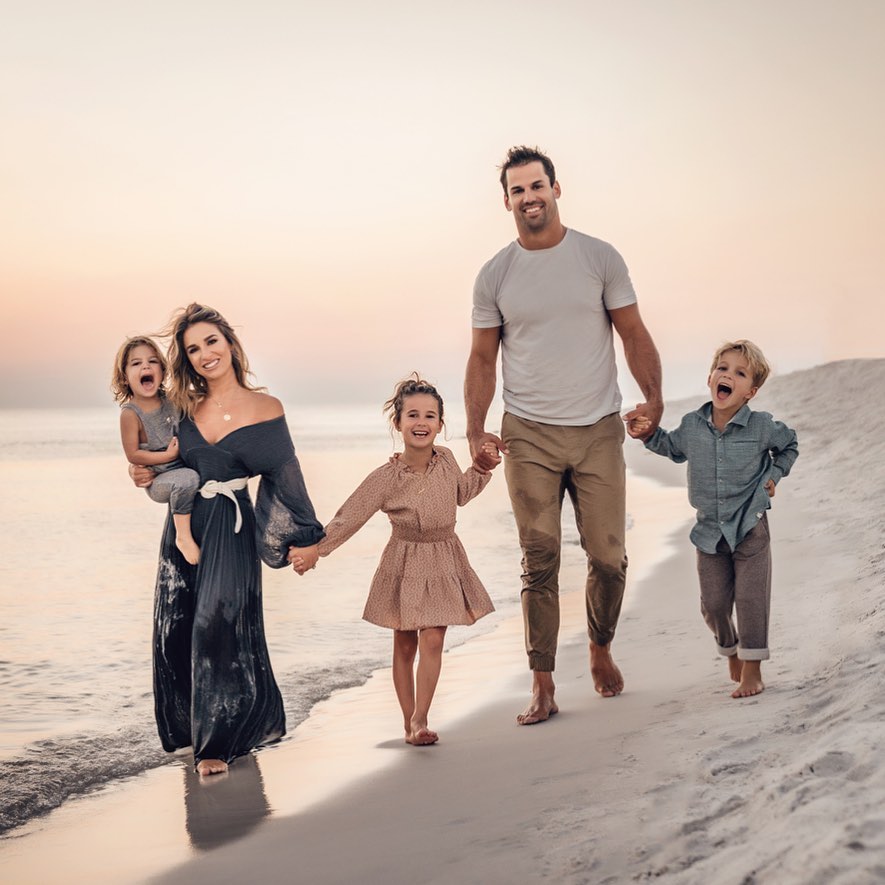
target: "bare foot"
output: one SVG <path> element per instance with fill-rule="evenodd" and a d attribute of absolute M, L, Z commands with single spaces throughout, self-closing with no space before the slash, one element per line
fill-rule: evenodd
<path fill-rule="evenodd" d="M 743 663 L 735 654 L 728 656 L 729 675 L 732 682 L 740 683 L 742 674 Z"/>
<path fill-rule="evenodd" d="M 424 746 L 436 743 L 439 739 L 438 734 L 426 727 L 422 727 L 412 731 L 406 738 L 406 742 L 412 745 L 419 746 Z"/>
<path fill-rule="evenodd" d="M 624 688 L 624 682 L 621 672 L 612 659 L 609 645 L 601 646 L 590 641 L 590 667 L 595 689 L 604 698 L 613 697 L 621 693 Z"/>
<path fill-rule="evenodd" d="M 522 725 L 531 725 L 546 721 L 551 716 L 558 713 L 559 709 L 554 700 L 555 686 L 553 680 L 552 673 L 544 671 L 533 671 L 533 680 L 532 699 L 530 704 L 522 713 L 517 716 L 517 724 Z"/>
<path fill-rule="evenodd" d="M 198 774 L 202 776 L 207 776 L 221 774 L 228 771 L 228 764 L 222 760 L 216 759 L 203 759 L 197 765 L 196 769 Z"/>
<path fill-rule="evenodd" d="M 196 565 L 199 560 L 200 551 L 198 546 L 192 539 L 177 537 L 175 544 L 186 560 L 192 565 Z"/>
<path fill-rule="evenodd" d="M 757 661 L 744 661 L 741 674 L 740 682 L 737 688 L 731 693 L 731 697 L 736 699 L 749 697 L 757 695 L 763 691 L 765 687 L 761 677 L 761 662 Z"/>

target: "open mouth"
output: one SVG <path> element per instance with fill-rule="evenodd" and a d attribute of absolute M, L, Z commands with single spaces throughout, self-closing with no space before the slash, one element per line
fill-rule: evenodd
<path fill-rule="evenodd" d="M 150 388 L 154 386 L 156 382 L 154 375 L 151 373 L 146 373 L 141 375 L 139 379 L 139 383 L 146 388 Z"/>
<path fill-rule="evenodd" d="M 733 389 L 730 385 L 724 382 L 720 382 L 717 386 L 717 397 L 721 399 L 727 398 L 732 393 Z"/>

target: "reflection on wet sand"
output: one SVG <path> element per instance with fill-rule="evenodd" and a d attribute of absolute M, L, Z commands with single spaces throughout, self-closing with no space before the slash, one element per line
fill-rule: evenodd
<path fill-rule="evenodd" d="M 186 828 L 193 848 L 200 850 L 209 850 L 242 837 L 254 829 L 271 811 L 265 795 L 264 785 L 257 759 L 253 753 L 237 759 L 224 774 L 201 778 L 190 765 L 184 767 L 184 792 L 186 816 Z"/>

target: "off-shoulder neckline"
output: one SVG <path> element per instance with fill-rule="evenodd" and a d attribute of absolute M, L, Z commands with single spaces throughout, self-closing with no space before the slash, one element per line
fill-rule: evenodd
<path fill-rule="evenodd" d="M 211 447 L 217 446 L 222 442 L 237 433 L 241 431 L 273 423 L 278 421 L 285 420 L 285 414 L 272 418 L 235 428 L 214 442 L 210 442 L 205 436 L 199 426 L 193 418 L 188 418 L 205 444 Z"/>

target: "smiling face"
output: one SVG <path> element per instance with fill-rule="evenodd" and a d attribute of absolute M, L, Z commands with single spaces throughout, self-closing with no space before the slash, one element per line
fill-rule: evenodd
<path fill-rule="evenodd" d="M 160 392 L 165 372 L 162 360 L 154 348 L 146 344 L 139 344 L 131 348 L 126 359 L 125 370 L 126 380 L 133 397 L 149 399 L 157 396 Z"/>
<path fill-rule="evenodd" d="M 183 336 L 184 350 L 191 365 L 196 373 L 208 381 L 219 379 L 232 370 L 232 354 L 230 344 L 225 336 L 215 324 L 200 322 L 187 327 Z"/>
<path fill-rule="evenodd" d="M 436 437 L 442 428 L 438 402 L 432 394 L 417 393 L 404 396 L 401 415 L 395 426 L 402 435 L 405 449 L 416 453 L 425 452 L 432 447 Z"/>
<path fill-rule="evenodd" d="M 727 422 L 755 395 L 758 389 L 754 384 L 753 373 L 746 358 L 737 350 L 728 350 L 721 354 L 708 379 L 708 385 L 711 395 L 713 408 L 720 418 Z"/>
<path fill-rule="evenodd" d="M 558 181 L 551 184 L 543 165 L 539 160 L 523 165 L 509 168 L 506 173 L 506 186 L 505 207 L 513 213 L 520 237 L 534 237 L 551 227 L 559 227 L 559 218 L 557 201 L 561 193 Z"/>

